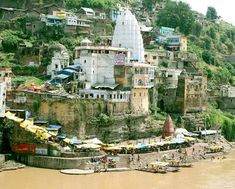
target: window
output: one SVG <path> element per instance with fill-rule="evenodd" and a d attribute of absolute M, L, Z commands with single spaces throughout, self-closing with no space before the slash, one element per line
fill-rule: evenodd
<path fill-rule="evenodd" d="M 56 70 L 58 67 L 58 65 L 56 63 L 55 66 Z"/>
<path fill-rule="evenodd" d="M 139 96 L 141 96 L 141 93 L 139 93 Z"/>
<path fill-rule="evenodd" d="M 134 98 L 136 95 L 136 93 L 134 93 Z"/>
<path fill-rule="evenodd" d="M 156 60 L 158 58 L 155 56 L 153 56 L 153 60 Z"/>
<path fill-rule="evenodd" d="M 86 60 L 84 60 L 84 63 L 86 63 Z"/>

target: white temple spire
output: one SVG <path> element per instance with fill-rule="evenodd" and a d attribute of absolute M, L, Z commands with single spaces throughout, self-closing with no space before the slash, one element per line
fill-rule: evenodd
<path fill-rule="evenodd" d="M 129 49 L 131 53 L 130 58 L 133 60 L 137 60 L 142 63 L 144 63 L 144 52 L 143 41 L 139 25 L 135 17 L 128 9 L 122 8 L 120 15 L 118 15 L 116 22 L 116 24 L 113 37 L 112 44 L 113 47 L 120 47 Z"/>

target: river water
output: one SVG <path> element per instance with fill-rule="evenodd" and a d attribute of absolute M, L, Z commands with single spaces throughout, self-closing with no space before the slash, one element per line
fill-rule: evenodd
<path fill-rule="evenodd" d="M 133 171 L 117 173 L 96 173 L 98 174 L 80 176 L 76 175 L 63 175 L 56 170 L 52 170 L 35 168 L 27 168 L 15 171 L 1 172 L 0 175 L 0 189 L 125 189 L 173 189 L 235 189 L 235 151 L 233 151 L 224 159 L 206 160 L 195 163 L 193 168 L 187 168 L 181 169 L 179 173 L 156 174 Z"/>

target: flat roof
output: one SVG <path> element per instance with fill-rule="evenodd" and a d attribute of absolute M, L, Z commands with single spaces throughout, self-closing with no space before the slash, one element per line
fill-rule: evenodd
<path fill-rule="evenodd" d="M 65 79 L 69 77 L 68 75 L 64 74 L 60 74 L 54 77 L 56 78 Z"/>
<path fill-rule="evenodd" d="M 203 131 L 199 131 L 195 133 L 200 133 L 202 135 L 210 135 L 218 133 L 218 131 L 216 130 L 201 130 Z"/>
<path fill-rule="evenodd" d="M 115 47 L 107 46 L 78 46 L 74 48 L 77 50 L 84 50 L 82 49 L 86 50 L 84 49 L 91 50 L 106 50 L 121 51 L 127 51 L 125 52 L 129 51 L 128 49 L 124 48 Z"/>
<path fill-rule="evenodd" d="M 120 84 L 116 84 L 102 83 L 103 84 L 98 83 L 92 86 L 97 89 L 98 88 L 109 88 L 113 90 L 115 88 Z"/>

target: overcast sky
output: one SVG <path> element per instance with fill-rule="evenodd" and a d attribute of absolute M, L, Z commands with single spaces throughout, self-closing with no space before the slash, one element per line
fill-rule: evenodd
<path fill-rule="evenodd" d="M 217 11 L 218 16 L 221 16 L 223 20 L 224 20 L 229 23 L 232 23 L 235 27 L 235 0 L 182 0 L 180 1 L 186 2 L 190 5 L 193 10 L 195 10 L 204 14 L 206 14 L 207 8 L 209 6 L 210 6 L 214 7 Z"/>

